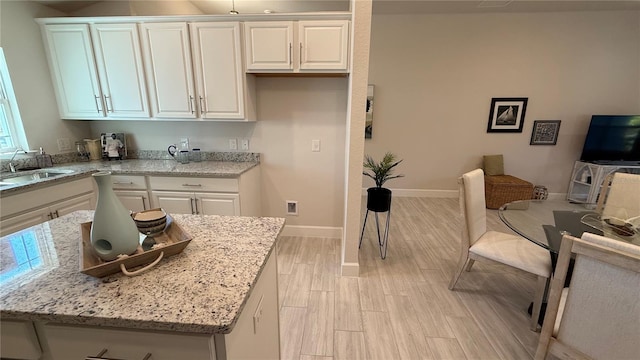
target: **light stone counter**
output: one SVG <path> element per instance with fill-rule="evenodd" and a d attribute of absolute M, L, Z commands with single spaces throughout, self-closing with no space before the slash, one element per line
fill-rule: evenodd
<path fill-rule="evenodd" d="M 99 279 L 80 273 L 79 257 L 81 236 L 79 224 L 92 220 L 93 211 L 78 211 L 0 239 L 0 317 L 4 319 L 26 320 L 70 324 L 214 334 L 227 334 L 232 330 L 269 255 L 275 252 L 275 243 L 284 225 L 284 219 L 188 215 L 173 215 L 174 219 L 193 239 L 183 252 L 162 260 L 153 268 L 142 275 L 131 277 L 118 274 Z"/>
<path fill-rule="evenodd" d="M 218 177 L 228 177 L 235 178 L 259 164 L 257 161 L 211 161 L 193 162 L 186 164 L 181 164 L 174 160 L 127 160 L 117 161 L 108 161 L 84 162 L 63 164 L 49 169 L 75 170 L 73 173 L 61 175 L 53 178 L 47 178 L 33 181 L 19 185 L 0 188 L 0 196 L 7 196 L 37 188 L 88 176 L 90 174 L 97 171 L 110 171 L 115 174 L 126 174 L 172 176 L 195 176 Z M 5 176 L 24 175 L 33 174 L 37 171 L 27 171 L 14 174 L 2 174 Z"/>

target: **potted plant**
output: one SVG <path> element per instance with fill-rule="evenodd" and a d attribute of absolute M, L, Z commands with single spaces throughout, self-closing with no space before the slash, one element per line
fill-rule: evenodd
<path fill-rule="evenodd" d="M 371 156 L 367 155 L 365 157 L 364 167 L 366 170 L 362 173 L 375 181 L 376 187 L 367 188 L 367 209 L 376 212 L 384 212 L 389 211 L 391 202 L 391 190 L 382 187 L 386 181 L 396 178 L 402 177 L 405 175 L 393 175 L 393 169 L 403 161 L 401 160 L 396 161 L 396 157 L 392 152 L 387 152 L 381 161 L 377 162 Z"/>

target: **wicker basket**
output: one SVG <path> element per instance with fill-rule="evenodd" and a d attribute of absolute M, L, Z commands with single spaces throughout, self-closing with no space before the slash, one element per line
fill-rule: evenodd
<path fill-rule="evenodd" d="M 494 175 L 492 176 L 485 176 L 485 195 L 486 207 L 490 209 L 497 209 L 510 201 L 531 199 L 533 194 L 533 184 L 513 176 L 507 175 Z"/>

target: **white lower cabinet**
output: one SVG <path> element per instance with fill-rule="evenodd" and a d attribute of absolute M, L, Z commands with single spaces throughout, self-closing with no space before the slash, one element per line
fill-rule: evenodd
<path fill-rule="evenodd" d="M 5 359 L 15 359 L 34 360 L 41 359 L 42 352 L 36 332 L 33 323 L 29 321 L 3 320 L 0 327 L 0 358 Z"/>
<path fill-rule="evenodd" d="M 2 202 L 0 226 L 0 235 L 3 236 L 79 210 L 91 210 L 95 209 L 96 200 L 93 191 L 92 178 L 87 178 L 35 190 L 2 198 Z"/>
<path fill-rule="evenodd" d="M 207 193 L 173 192 L 165 191 L 153 191 L 152 194 L 153 203 L 170 213 L 187 214 L 216 215 L 223 215 L 236 216 L 240 215 L 239 194 Z"/>
<path fill-rule="evenodd" d="M 151 207 L 160 207 L 169 213 L 186 214 L 243 216 L 261 216 L 260 170 L 257 166 L 244 173 L 238 178 L 175 177 L 161 176 L 148 176 L 151 198 Z"/>
<path fill-rule="evenodd" d="M 112 175 L 112 186 L 115 194 L 126 208 L 134 212 L 137 212 L 150 209 L 150 203 L 146 183 L 145 176 L 141 175 Z"/>
<path fill-rule="evenodd" d="M 172 360 L 179 359 L 202 360 L 216 360 L 214 338 L 210 335 L 187 334 L 108 328 L 85 327 L 50 324 L 46 324 L 41 326 L 41 344 L 45 352 L 44 360 L 83 359 L 94 357 L 98 359 L 155 360 Z M 147 358 L 147 354 L 152 354 Z"/>

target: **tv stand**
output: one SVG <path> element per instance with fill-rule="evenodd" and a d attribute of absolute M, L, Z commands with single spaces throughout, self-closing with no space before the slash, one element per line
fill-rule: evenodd
<path fill-rule="evenodd" d="M 598 161 L 590 161 L 589 163 L 595 164 L 598 165 L 611 165 L 623 167 L 632 166 L 640 166 L 640 161 L 623 161 L 621 160 L 617 161 L 605 160 L 602 160 Z"/>
<path fill-rule="evenodd" d="M 640 174 L 640 163 L 633 161 L 627 161 L 599 163 L 593 162 L 576 161 L 574 165 L 567 196 L 568 201 L 577 203 L 596 204 L 600 193 L 602 183 L 607 175 L 616 172 L 623 172 L 627 173 Z"/>

